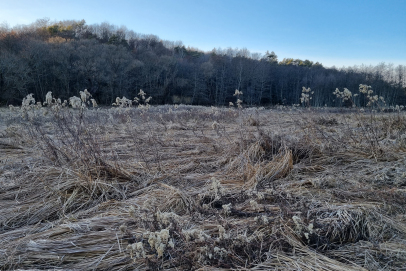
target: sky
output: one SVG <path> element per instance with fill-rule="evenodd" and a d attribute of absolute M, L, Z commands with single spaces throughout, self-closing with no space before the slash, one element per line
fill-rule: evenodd
<path fill-rule="evenodd" d="M 246 48 L 252 53 L 263 53 L 273 51 L 278 55 L 278 59 L 289 58 L 317 61 L 328 67 L 334 66 L 338 67 L 360 65 L 376 65 L 383 62 L 398 65 L 406 65 L 406 0 L 194 0 L 74 0 L 66 1 L 44 0 L 0 0 L 0 23 L 7 23 L 10 27 L 32 23 L 39 19 L 48 18 L 52 21 L 69 20 L 85 20 L 88 25 L 105 22 L 119 26 L 125 26 L 130 30 L 143 34 L 153 34 L 164 40 L 182 41 L 185 46 L 190 46 L 205 51 L 210 51 L 214 48 Z"/>

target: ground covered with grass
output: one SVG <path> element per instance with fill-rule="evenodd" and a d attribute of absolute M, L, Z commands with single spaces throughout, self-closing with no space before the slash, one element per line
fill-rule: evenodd
<path fill-rule="evenodd" d="M 209 108 L 193 106 L 160 106 L 147 108 L 77 109 L 42 107 L 24 111 L 0 109 L 0 265 L 2 270 L 29 269 L 109 270 L 344 270 L 406 270 L 406 114 L 400 111 L 382 113 L 368 110 L 319 108 Z"/>

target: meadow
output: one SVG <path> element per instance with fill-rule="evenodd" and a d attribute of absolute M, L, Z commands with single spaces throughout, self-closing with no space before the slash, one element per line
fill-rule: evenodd
<path fill-rule="evenodd" d="M 268 108 L 208 107 L 177 105 L 101 108 L 72 108 L 53 106 L 31 106 L 27 108 L 0 108 L 0 270 L 31 269 L 99 270 L 368 270 L 406 270 L 406 115 L 402 108 L 381 111 L 370 108 L 321 108 L 282 106 Z"/>

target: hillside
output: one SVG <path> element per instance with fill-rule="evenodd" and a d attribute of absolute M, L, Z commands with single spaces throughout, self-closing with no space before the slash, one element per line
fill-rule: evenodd
<path fill-rule="evenodd" d="M 405 66 L 382 63 L 376 66 L 359 66 L 343 68 L 326 68 L 318 61 L 288 58 L 280 60 L 275 52 L 251 53 L 247 48 L 216 48 L 206 53 L 196 48 L 185 47 L 181 42 L 165 41 L 154 35 L 139 34 L 124 27 L 119 27 L 105 23 L 89 25 L 84 21 L 71 21 L 51 22 L 47 20 L 39 20 L 29 25 L 12 28 L 0 28 L 0 105 L 20 105 L 23 98 L 32 93 L 37 100 L 42 99 L 50 91 L 63 100 L 84 89 L 88 89 L 100 105 L 111 105 L 117 97 L 135 97 L 141 88 L 152 96 L 152 104 L 183 104 L 223 106 L 234 101 L 233 96 L 235 88 L 243 92 L 243 101 L 248 105 L 290 105 L 299 103 L 302 87 L 310 88 L 316 92 L 311 106 L 342 106 L 331 94 L 336 88 L 356 91 L 360 83 L 370 85 L 378 96 L 383 96 L 388 105 L 405 105 L 406 70 Z M 366 106 L 361 101 L 357 101 L 357 106 Z"/>

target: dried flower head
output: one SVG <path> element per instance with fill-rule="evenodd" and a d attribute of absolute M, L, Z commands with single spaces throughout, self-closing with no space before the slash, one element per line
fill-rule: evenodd
<path fill-rule="evenodd" d="M 82 104 L 82 100 L 78 97 L 74 96 L 69 98 L 69 103 L 72 107 L 73 108 L 81 108 Z"/>
<path fill-rule="evenodd" d="M 313 93 L 310 88 L 305 88 L 303 85 L 302 90 L 302 91 L 300 99 L 301 104 L 302 104 L 306 106 L 310 106 L 310 100 L 312 100 L 312 99 L 311 95 L 314 94 L 314 90 Z"/>
<path fill-rule="evenodd" d="M 87 90 L 86 88 L 84 91 L 80 91 L 80 93 L 79 91 L 82 102 L 85 102 L 83 103 L 87 102 L 88 99 L 92 96 Z"/>
<path fill-rule="evenodd" d="M 98 107 L 98 105 L 95 99 L 91 99 L 92 104 L 93 108 Z"/>
<path fill-rule="evenodd" d="M 232 203 L 227 204 L 223 205 L 222 204 L 222 208 L 224 212 L 226 215 L 230 215 L 231 213 Z"/>
<path fill-rule="evenodd" d="M 47 105 L 51 105 L 53 100 L 52 93 L 50 90 L 46 95 L 44 105 L 49 104 Z"/>
<path fill-rule="evenodd" d="M 22 103 L 22 107 L 27 107 L 31 105 L 31 104 L 35 104 L 35 99 L 33 97 L 34 94 L 30 93 L 32 94 L 28 94 L 23 100 Z"/>
<path fill-rule="evenodd" d="M 236 89 L 234 94 L 232 95 L 234 96 L 238 96 L 243 94 L 243 92 L 242 92 L 237 89 Z"/>
<path fill-rule="evenodd" d="M 221 197 L 219 196 L 221 196 L 225 193 L 224 189 L 221 184 L 219 180 L 213 177 L 211 179 L 211 187 L 210 187 L 213 192 L 214 192 L 216 200 L 217 199 Z"/>
<path fill-rule="evenodd" d="M 218 225 L 219 234 L 219 238 L 220 240 L 227 239 L 228 237 L 224 228 L 222 225 Z"/>
<path fill-rule="evenodd" d="M 236 103 L 238 107 L 238 108 L 242 108 L 242 103 L 243 101 L 239 99 L 238 98 Z"/>
<path fill-rule="evenodd" d="M 111 105 L 117 106 L 121 108 L 127 107 L 131 107 L 133 102 L 134 101 L 130 100 L 123 96 L 122 98 L 116 97 L 116 101 Z"/>
<path fill-rule="evenodd" d="M 127 229 L 127 226 L 125 224 L 121 224 L 123 225 L 120 225 L 119 229 L 123 234 L 126 233 Z"/>
<path fill-rule="evenodd" d="M 219 123 L 216 121 L 214 121 L 211 126 L 213 130 L 217 130 L 219 127 Z"/>

